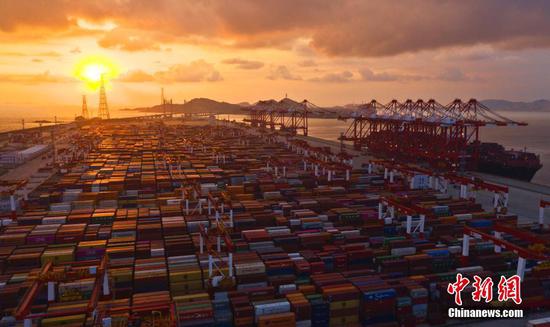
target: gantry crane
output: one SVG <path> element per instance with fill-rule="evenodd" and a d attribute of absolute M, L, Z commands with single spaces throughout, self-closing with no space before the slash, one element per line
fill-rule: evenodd
<path fill-rule="evenodd" d="M 329 110 L 315 105 L 307 100 L 298 102 L 285 98 L 279 101 L 271 100 L 263 100 L 259 101 L 255 104 L 244 109 L 249 112 L 249 117 L 243 120 L 254 127 L 267 128 L 274 130 L 278 129 L 282 131 L 290 132 L 292 135 L 296 135 L 300 130 L 306 137 L 308 134 L 308 119 L 313 114 L 321 115 L 326 114 L 335 114 L 335 112 Z"/>
<path fill-rule="evenodd" d="M 0 196 L 9 196 L 10 202 L 10 216 L 11 220 L 17 220 L 17 196 L 16 192 L 22 188 L 27 184 L 28 180 L 24 180 L 6 181 L 0 181 Z M 0 220 L 0 228 L 3 224 L 3 220 Z"/>
<path fill-rule="evenodd" d="M 287 140 L 290 149 L 303 156 L 303 167 L 305 171 L 312 169 L 316 178 L 325 174 L 330 183 L 337 173 L 341 173 L 344 174 L 346 182 L 350 180 L 350 174 L 353 167 L 353 156 L 341 150 L 341 152 L 334 154 L 329 147 L 318 147 L 310 145 L 307 141 L 297 139 Z"/>
<path fill-rule="evenodd" d="M 109 285 L 107 266 L 108 266 L 108 256 L 104 255 L 101 260 L 79 261 L 73 263 L 69 266 L 66 266 L 59 269 L 50 261 L 43 266 L 31 285 L 27 290 L 13 314 L 17 320 L 24 320 L 24 327 L 31 327 L 33 319 L 81 314 L 92 314 L 96 307 L 100 297 L 109 297 L 111 293 Z M 78 280 L 87 277 L 94 277 L 95 281 L 91 296 L 88 302 L 87 306 L 73 308 L 51 312 L 32 314 L 30 312 L 34 300 L 44 285 L 47 284 L 48 301 L 55 301 L 55 284 L 59 282 L 66 282 Z"/>
<path fill-rule="evenodd" d="M 523 281 L 526 265 L 526 260 L 529 259 L 544 261 L 550 261 L 550 255 L 544 247 L 548 244 L 548 240 L 542 238 L 532 233 L 520 230 L 515 227 L 500 223 L 496 223 L 493 228 L 495 234 L 491 234 L 487 231 L 465 225 L 464 228 L 462 250 L 462 262 L 468 264 L 470 238 L 474 237 L 489 241 L 491 241 L 494 245 L 495 252 L 499 253 L 504 249 L 509 250 L 518 255 L 517 274 Z M 538 251 L 531 248 L 525 248 L 503 239 L 503 234 L 509 234 L 519 239 L 527 241 L 532 246 L 542 246 L 542 251 Z"/>
<path fill-rule="evenodd" d="M 208 198 L 209 216 L 212 209 L 215 211 L 215 217 L 214 224 L 210 223 L 210 228 L 199 224 L 199 230 L 200 254 L 208 253 L 208 275 L 209 287 L 214 288 L 219 286 L 226 287 L 230 287 L 234 285 L 233 265 L 233 258 L 234 246 L 230 235 L 230 231 L 233 227 L 233 212 L 227 194 L 222 193 L 221 197 L 216 197 L 209 191 Z M 224 251 L 227 255 L 227 266 L 228 270 L 227 275 L 216 261 L 220 263 L 224 262 L 223 256 Z M 226 225 L 222 216 L 226 207 L 229 207 L 230 212 L 229 217 L 229 226 Z M 225 246 L 225 252 L 222 248 L 222 239 Z"/>
<path fill-rule="evenodd" d="M 408 162 L 428 163 L 432 168 L 446 170 L 456 170 L 463 167 L 475 168 L 479 160 L 479 129 L 484 126 L 525 126 L 526 123 L 511 120 L 493 111 L 475 99 L 464 102 L 458 99 L 445 106 L 432 99 L 425 101 L 420 99 L 415 101 L 409 99 L 404 102 L 393 100 L 385 105 L 373 100 L 354 114 L 343 118 L 354 119 L 341 140 L 352 141 L 356 148 L 366 148 L 372 152 L 390 159 Z"/>
<path fill-rule="evenodd" d="M 450 183 L 460 186 L 459 199 L 470 199 L 475 200 L 475 191 L 487 191 L 493 193 L 493 206 L 495 213 L 502 214 L 506 213 L 508 207 L 509 197 L 509 187 L 483 181 L 479 178 L 462 176 L 452 172 L 441 173 L 415 166 L 389 160 L 374 159 L 369 161 L 368 166 L 369 173 L 372 173 L 374 167 L 380 167 L 384 168 L 384 179 L 392 183 L 394 182 L 394 177 L 397 172 L 410 179 L 410 188 L 413 188 L 412 181 L 412 177 L 419 175 L 427 175 L 429 179 L 428 187 L 447 194 Z"/>

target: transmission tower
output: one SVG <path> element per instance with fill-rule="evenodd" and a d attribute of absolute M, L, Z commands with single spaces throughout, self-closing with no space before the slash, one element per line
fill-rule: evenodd
<path fill-rule="evenodd" d="M 110 119 L 109 111 L 108 108 L 106 95 L 105 90 L 103 74 L 101 77 L 100 94 L 98 116 L 101 119 Z"/>
<path fill-rule="evenodd" d="M 167 102 L 164 96 L 164 90 L 165 89 L 161 88 L 161 103 L 163 111 L 163 114 L 166 115 L 166 102 Z"/>
<path fill-rule="evenodd" d="M 86 95 L 83 95 L 82 98 L 82 112 L 81 114 L 84 119 L 89 119 L 89 115 L 87 105 L 86 99 Z"/>

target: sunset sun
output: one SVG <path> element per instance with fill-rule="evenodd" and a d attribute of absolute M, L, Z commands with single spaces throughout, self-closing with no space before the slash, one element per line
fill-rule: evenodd
<path fill-rule="evenodd" d="M 115 62 L 109 58 L 103 56 L 93 55 L 85 57 L 76 63 L 73 75 L 84 82 L 86 88 L 91 91 L 97 90 L 100 85 L 102 76 L 106 83 L 112 79 L 117 77 L 119 73 L 119 68 Z"/>

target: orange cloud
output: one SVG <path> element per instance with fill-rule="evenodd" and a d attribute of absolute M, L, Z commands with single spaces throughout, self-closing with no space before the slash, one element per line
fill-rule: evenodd
<path fill-rule="evenodd" d="M 148 35 L 139 31 L 132 31 L 117 28 L 108 32 L 97 41 L 99 45 L 105 48 L 112 48 L 129 51 L 154 50 L 161 50 L 158 42 Z"/>
<path fill-rule="evenodd" d="M 16 52 L 0 52 L 0 56 L 21 57 L 31 56 L 50 57 L 61 57 L 61 54 L 57 52 L 53 51 L 49 51 L 45 52 L 34 53 Z"/>
<path fill-rule="evenodd" d="M 319 77 L 316 77 L 309 79 L 309 81 L 322 82 L 340 83 L 353 81 L 354 74 L 349 71 L 344 71 L 342 72 L 332 73 L 328 73 L 323 75 Z"/>
<path fill-rule="evenodd" d="M 143 71 L 138 69 L 139 70 L 132 70 L 121 76 L 118 80 L 124 82 L 132 82 L 130 83 L 137 82 L 148 82 L 153 81 L 156 79 L 152 75 Z"/>
<path fill-rule="evenodd" d="M 158 49 L 161 42 L 186 42 L 190 40 L 212 44 L 212 40 L 224 40 L 220 44 L 239 47 L 281 47 L 292 48 L 293 41 L 299 39 L 311 39 L 309 47 L 328 55 L 370 57 L 395 55 L 402 53 L 457 46 L 470 46 L 478 44 L 488 44 L 498 48 L 519 49 L 534 47 L 550 47 L 550 1 L 485 0 L 442 1 L 434 0 L 408 0 L 398 3 L 390 1 L 318 0 L 312 9 L 312 2 L 307 0 L 273 0 L 207 1 L 203 2 L 162 0 L 158 1 L 138 0 L 116 1 L 105 0 L 91 1 L 37 0 L 2 1 L 0 28 L 5 33 L 29 32 L 40 33 L 45 37 L 56 35 L 50 31 L 77 32 L 92 35 L 102 35 L 99 42 L 102 46 L 132 51 Z M 106 33 L 85 26 L 120 26 Z M 163 39 L 145 37 L 151 31 Z M 304 51 L 303 43 L 294 50 Z M 88 22 L 83 28 L 79 21 Z"/>
<path fill-rule="evenodd" d="M 297 64 L 302 67 L 312 67 L 317 66 L 317 64 L 314 60 L 310 59 L 309 59 L 298 62 L 300 63 Z"/>
<path fill-rule="evenodd" d="M 135 70 L 131 70 L 117 79 L 118 81 L 130 83 L 150 82 L 167 83 L 196 82 L 201 82 L 205 81 L 210 82 L 214 82 L 223 80 L 220 72 L 215 69 L 213 65 L 203 60 L 198 60 L 185 64 L 179 64 L 171 66 L 165 70 L 160 70 L 151 74 L 139 69 Z"/>
<path fill-rule="evenodd" d="M 298 75 L 296 75 L 289 70 L 287 66 L 283 65 L 279 65 L 279 66 L 272 68 L 271 72 L 268 76 L 267 78 L 271 80 L 275 80 L 279 79 L 286 80 L 302 80 L 302 78 Z"/>
<path fill-rule="evenodd" d="M 252 70 L 262 68 L 265 64 L 259 61 L 247 60 L 246 60 L 238 58 L 230 58 L 232 59 L 227 59 L 222 61 L 222 63 L 227 64 L 234 65 L 239 68 L 241 69 L 245 69 Z"/>
<path fill-rule="evenodd" d="M 415 81 L 430 78 L 427 76 L 411 74 L 407 74 L 391 72 L 375 72 L 368 68 L 364 68 L 359 71 L 363 81 L 369 81 L 383 82 L 394 81 Z"/>
<path fill-rule="evenodd" d="M 174 65 L 163 71 L 159 71 L 153 74 L 154 78 L 158 81 L 162 83 L 189 82 L 198 82 L 205 81 L 214 82 L 223 80 L 221 74 L 216 70 L 215 70 L 213 65 L 203 60 L 197 60 L 186 64 L 182 64 Z"/>
<path fill-rule="evenodd" d="M 75 80 L 64 76 L 51 74 L 48 70 L 43 73 L 37 74 L 0 74 L 0 82 L 7 83 L 35 84 L 44 83 L 66 83 L 75 82 Z"/>
<path fill-rule="evenodd" d="M 471 81 L 482 80 L 482 78 L 478 76 L 475 76 L 467 74 L 460 69 L 455 67 L 451 68 L 446 69 L 437 75 L 436 78 L 441 80 L 453 82 L 467 81 Z"/>

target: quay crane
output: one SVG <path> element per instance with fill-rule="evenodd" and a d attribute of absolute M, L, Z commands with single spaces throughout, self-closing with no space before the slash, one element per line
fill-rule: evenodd
<path fill-rule="evenodd" d="M 278 128 L 282 131 L 287 131 L 295 135 L 300 131 L 306 136 L 308 135 L 308 119 L 312 114 L 321 115 L 330 113 L 335 115 L 335 112 L 322 108 L 306 100 L 297 102 L 288 98 L 285 98 L 279 101 L 273 100 L 263 100 L 259 101 L 255 104 L 244 109 L 249 112 L 249 117 L 243 120 L 249 123 L 254 127 L 269 128 L 274 131 Z"/>
<path fill-rule="evenodd" d="M 460 99 L 456 99 L 446 106 L 432 99 L 425 101 L 421 99 L 414 101 L 409 99 L 404 102 L 393 100 L 386 104 L 373 100 L 345 118 L 353 120 L 346 132 L 340 138 L 344 141 L 351 141 L 357 149 L 367 148 L 371 152 L 376 153 L 390 159 L 405 162 L 427 162 L 433 169 L 450 170 L 456 170 L 461 167 L 475 168 L 479 160 L 479 131 L 481 127 L 496 126 L 526 126 L 526 123 L 514 121 L 499 114 L 474 99 L 464 102 Z"/>

